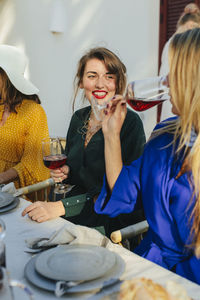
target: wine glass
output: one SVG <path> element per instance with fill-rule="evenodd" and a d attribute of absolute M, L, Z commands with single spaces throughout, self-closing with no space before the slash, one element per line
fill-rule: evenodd
<path fill-rule="evenodd" d="M 144 111 L 156 105 L 160 104 L 165 101 L 170 99 L 169 92 L 168 76 L 156 76 L 158 77 L 153 77 L 140 80 L 136 80 L 129 83 L 127 87 L 126 95 L 125 97 L 127 102 L 134 110 L 139 111 Z"/>
<path fill-rule="evenodd" d="M 9 278 L 8 277 L 7 272 L 4 271 L 3 268 L 6 268 L 6 249 L 5 245 L 4 240 L 6 233 L 6 227 L 5 223 L 1 218 L 0 220 L 0 289 L 3 288 L 4 288 L 4 282 L 5 280 L 9 281 L 9 286 L 14 287 L 18 287 L 22 289 L 24 289 L 23 290 L 29 298 L 31 300 L 33 300 L 33 294 L 29 287 L 25 285 L 21 282 L 20 281 Z M 4 291 L 6 299 L 7 299 L 7 293 L 5 293 L 6 289 L 4 289 Z M 8 297 L 10 300 L 9 294 Z"/>
<path fill-rule="evenodd" d="M 6 265 L 5 252 L 5 245 L 4 240 L 6 232 L 6 227 L 4 222 L 1 218 L 0 220 L 0 267 L 4 267 L 5 269 Z"/>
<path fill-rule="evenodd" d="M 60 168 L 65 165 L 67 157 L 64 152 L 64 151 L 63 147 L 59 138 L 47 138 L 42 140 L 42 145 L 43 161 L 45 166 L 51 170 L 52 170 Z M 61 182 L 60 183 L 56 183 L 55 186 L 54 193 L 59 194 L 65 194 L 68 190 L 68 184 L 65 184 Z"/>
<path fill-rule="evenodd" d="M 128 84 L 126 92 L 125 99 L 129 105 L 135 110 L 140 112 L 148 109 L 165 101 L 170 99 L 169 90 L 168 80 L 168 76 L 155 76 L 157 77 L 152 77 L 140 80 L 133 81 Z M 106 101 L 102 102 L 94 97 L 92 97 L 91 102 L 92 108 L 95 115 L 98 120 L 102 120 L 103 112 L 107 105 L 113 98 Z"/>
<path fill-rule="evenodd" d="M 104 100 L 95 98 L 97 97 L 92 96 L 91 99 L 91 105 L 95 116 L 98 121 L 102 121 L 103 114 L 103 110 L 107 107 L 107 105 L 111 100 L 112 99 Z"/>

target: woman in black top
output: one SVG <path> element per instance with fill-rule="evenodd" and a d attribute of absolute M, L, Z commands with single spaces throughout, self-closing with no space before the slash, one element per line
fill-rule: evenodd
<path fill-rule="evenodd" d="M 137 222 L 141 219 L 141 215 L 131 214 L 118 216 L 117 218 L 110 218 L 106 216 L 100 216 L 95 213 L 93 208 L 95 199 L 100 192 L 102 185 L 105 171 L 104 152 L 104 140 L 101 128 L 101 121 L 97 120 L 90 105 L 77 111 L 73 114 L 67 134 L 66 145 L 67 162 L 65 166 L 59 169 L 51 171 L 51 175 L 56 182 L 64 180 L 75 187 L 66 195 L 66 198 L 59 201 L 44 203 L 39 201 L 32 204 L 25 209 L 22 214 L 27 214 L 35 221 L 42 222 L 55 217 L 62 216 L 66 218 L 74 223 L 91 227 L 103 226 L 106 234 L 109 235 L 112 231 Z M 103 102 L 114 97 L 117 94 L 123 94 L 126 86 L 126 68 L 119 58 L 112 52 L 105 48 L 94 48 L 85 54 L 79 61 L 77 73 L 75 79 L 75 93 L 74 102 L 80 89 L 82 89 L 84 98 L 91 102 L 91 97 L 95 97 L 99 101 Z M 121 133 L 122 155 L 124 164 L 129 164 L 134 160 L 138 158 L 142 153 L 145 142 L 145 135 L 141 119 L 135 112 L 128 110 L 124 124 Z M 77 214 L 76 204 L 78 200 L 80 210 Z"/>

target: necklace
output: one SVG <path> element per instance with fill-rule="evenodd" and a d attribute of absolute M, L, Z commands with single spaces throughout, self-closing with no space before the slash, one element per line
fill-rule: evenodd
<path fill-rule="evenodd" d="M 85 147 L 86 147 L 94 134 L 100 129 L 102 125 L 101 122 L 95 122 L 95 120 L 92 110 L 91 111 L 90 116 L 87 122 L 86 128 L 85 143 L 84 142 Z"/>

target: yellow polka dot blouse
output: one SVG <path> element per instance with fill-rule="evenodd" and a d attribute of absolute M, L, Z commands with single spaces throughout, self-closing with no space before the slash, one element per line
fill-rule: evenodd
<path fill-rule="evenodd" d="M 3 126 L 0 127 L 0 172 L 13 168 L 18 172 L 18 178 L 14 181 L 16 188 L 22 187 L 36 183 L 46 179 L 50 177 L 49 170 L 43 165 L 42 148 L 42 139 L 49 136 L 48 130 L 47 119 L 45 112 L 41 105 L 31 100 L 24 100 L 21 104 L 16 107 L 16 112 L 11 112 Z M 4 105 L 0 105 L 0 120 L 2 120 Z"/>

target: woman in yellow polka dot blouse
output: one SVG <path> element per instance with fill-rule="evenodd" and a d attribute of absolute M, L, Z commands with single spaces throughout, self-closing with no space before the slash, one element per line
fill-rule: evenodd
<path fill-rule="evenodd" d="M 44 166 L 42 156 L 42 150 L 41 141 L 49 135 L 46 115 L 44 110 L 40 104 L 40 100 L 37 95 L 38 89 L 29 81 L 23 76 L 27 61 L 25 56 L 16 47 L 5 45 L 0 45 L 0 184 L 14 181 L 16 188 L 22 187 L 42 181 L 50 177 L 48 169 Z M 28 197 L 31 201 L 34 201 L 34 195 L 29 194 Z"/>

